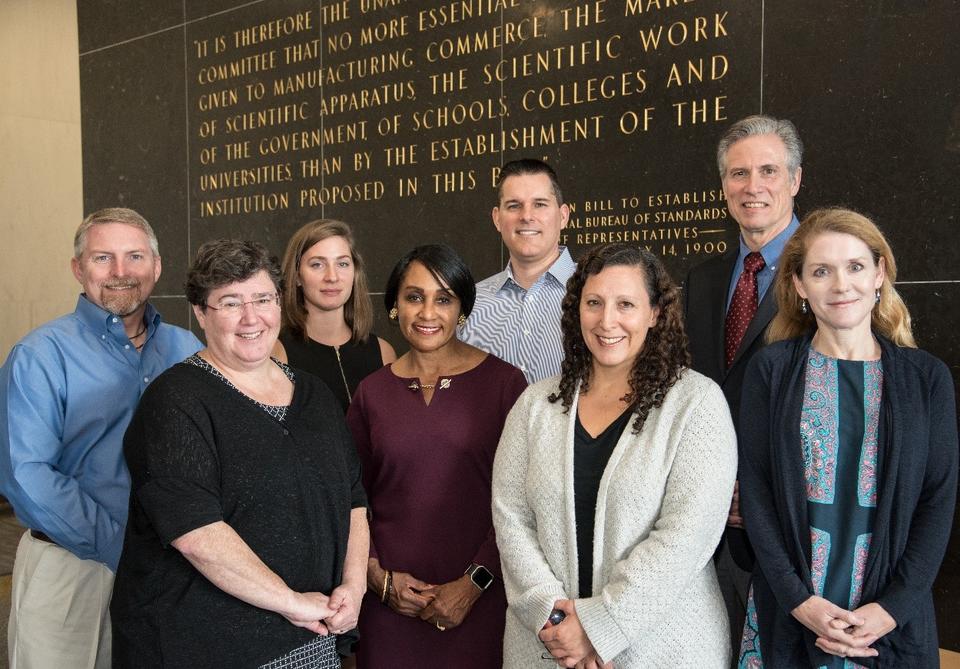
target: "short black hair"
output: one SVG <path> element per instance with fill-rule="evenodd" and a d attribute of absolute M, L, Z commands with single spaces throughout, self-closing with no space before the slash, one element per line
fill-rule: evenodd
<path fill-rule="evenodd" d="M 207 242 L 200 246 L 194 261 L 188 272 L 185 288 L 185 294 L 189 303 L 205 308 L 207 299 L 213 290 L 235 282 L 243 282 L 262 270 L 268 274 L 278 294 L 282 293 L 282 283 L 279 265 L 276 257 L 271 255 L 265 247 L 258 242 L 228 239 L 221 239 Z"/>
<path fill-rule="evenodd" d="M 523 158 L 508 162 L 502 166 L 496 181 L 497 195 L 497 205 L 501 201 L 503 196 L 502 187 L 505 180 L 512 176 L 546 174 L 549 178 L 558 206 L 563 204 L 563 198 L 557 175 L 553 168 L 545 162 L 537 159 Z"/>
<path fill-rule="evenodd" d="M 476 288 L 474 279 L 467 264 L 453 248 L 443 243 L 418 246 L 402 257 L 395 265 L 387 282 L 384 295 L 384 304 L 387 311 L 396 306 L 400 286 L 411 264 L 415 261 L 424 265 L 437 281 L 455 294 L 460 301 L 463 315 L 469 317 L 475 302 Z"/>

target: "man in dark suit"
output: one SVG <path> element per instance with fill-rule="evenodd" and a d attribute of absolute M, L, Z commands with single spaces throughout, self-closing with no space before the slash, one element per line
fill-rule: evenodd
<path fill-rule="evenodd" d="M 744 372 L 751 356 L 764 345 L 765 332 L 778 307 L 771 287 L 783 246 L 799 225 L 794 212 L 794 198 L 800 186 L 803 146 L 793 123 L 764 116 L 750 116 L 732 125 L 721 138 L 716 156 L 728 209 L 740 230 L 739 243 L 721 255 L 709 259 L 691 270 L 684 285 L 685 315 L 694 369 L 721 384 L 736 426 L 739 422 L 740 398 Z M 735 489 L 726 531 L 717 556 L 718 575 L 730 618 L 731 636 L 735 660 L 743 627 L 748 583 L 753 557 L 739 514 L 738 493 Z"/>

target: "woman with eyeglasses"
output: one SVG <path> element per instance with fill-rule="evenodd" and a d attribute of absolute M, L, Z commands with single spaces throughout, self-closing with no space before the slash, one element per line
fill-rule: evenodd
<path fill-rule="evenodd" d="M 252 242 L 221 240 L 201 245 L 188 276 L 185 290 L 208 346 L 157 378 L 147 389 L 125 436 L 124 449 L 132 484 L 129 519 L 111 607 L 114 641 L 114 666 L 140 669 L 158 667 L 340 667 L 335 638 L 355 628 L 365 584 L 369 535 L 359 462 L 336 399 L 322 382 L 270 358 L 281 322 L 279 269 L 264 247 Z"/>
<path fill-rule="evenodd" d="M 289 240 L 282 263 L 283 280 L 287 290 L 283 295 L 282 330 L 274 352 L 277 359 L 320 377 L 336 396 L 345 413 L 361 379 L 396 359 L 396 354 L 390 344 L 372 333 L 373 309 L 369 296 L 363 260 L 357 250 L 351 227 L 342 221 L 321 219 L 304 224 Z"/>

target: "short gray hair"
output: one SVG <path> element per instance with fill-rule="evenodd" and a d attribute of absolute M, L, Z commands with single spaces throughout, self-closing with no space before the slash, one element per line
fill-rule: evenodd
<path fill-rule="evenodd" d="M 748 137 L 761 135 L 772 134 L 778 136 L 784 144 L 787 152 L 787 167 L 791 177 L 795 177 L 798 169 L 802 165 L 803 145 L 796 127 L 791 121 L 763 115 L 753 115 L 736 122 L 724 133 L 719 142 L 717 152 L 717 161 L 721 179 L 725 176 L 727 151 L 737 142 Z"/>
<path fill-rule="evenodd" d="M 75 233 L 74 244 L 74 254 L 77 259 L 81 258 L 86 246 L 86 240 L 89 229 L 95 225 L 115 223 L 129 225 L 137 228 L 144 232 L 148 239 L 151 250 L 155 256 L 159 256 L 159 247 L 156 235 L 149 223 L 136 211 L 126 208 L 105 208 L 88 215 L 82 222 Z"/>

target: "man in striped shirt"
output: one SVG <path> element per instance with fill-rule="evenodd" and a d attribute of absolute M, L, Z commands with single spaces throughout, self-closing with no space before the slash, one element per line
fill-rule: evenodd
<path fill-rule="evenodd" d="M 493 222 L 509 252 L 510 260 L 504 270 L 478 283 L 476 302 L 470 318 L 460 330 L 461 339 L 518 367 L 530 383 L 559 374 L 563 354 L 561 326 L 561 305 L 567 281 L 574 271 L 575 264 L 566 248 L 559 245 L 560 235 L 569 218 L 569 207 L 564 203 L 556 172 L 544 162 L 533 159 L 521 159 L 504 164 L 497 180 L 498 203 L 492 212 Z"/>

